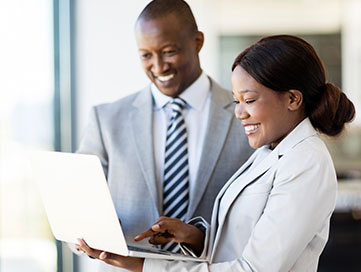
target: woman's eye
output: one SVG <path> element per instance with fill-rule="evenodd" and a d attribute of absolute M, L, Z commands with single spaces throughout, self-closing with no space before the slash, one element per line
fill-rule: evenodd
<path fill-rule="evenodd" d="M 247 104 L 250 104 L 254 102 L 256 100 L 252 99 L 249 99 L 245 100 L 246 105 Z"/>
<path fill-rule="evenodd" d="M 233 100 L 235 101 L 232 101 L 233 104 L 239 104 L 239 101 Z"/>

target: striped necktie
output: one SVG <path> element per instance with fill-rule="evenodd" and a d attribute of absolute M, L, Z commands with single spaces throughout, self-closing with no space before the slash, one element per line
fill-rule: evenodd
<path fill-rule="evenodd" d="M 163 195 L 163 213 L 165 216 L 178 218 L 183 221 L 186 219 L 186 214 L 188 206 L 189 196 L 189 173 L 188 156 L 187 131 L 182 112 L 186 105 L 186 102 L 180 98 L 175 98 L 168 103 L 168 106 L 173 110 L 167 132 L 166 141 L 164 172 Z M 179 248 L 177 243 L 168 243 L 162 248 L 174 252 L 178 252 Z"/>

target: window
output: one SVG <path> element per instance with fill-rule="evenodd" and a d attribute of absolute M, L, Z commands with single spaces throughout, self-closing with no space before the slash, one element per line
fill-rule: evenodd
<path fill-rule="evenodd" d="M 43 149 L 50 150 L 54 149 L 54 74 L 53 29 L 53 6 L 52 1 L 44 0 L 29 1 L 21 0 L 9 0 L 0 2 L 0 33 L 1 37 L 0 54 L 1 63 L 0 68 L 0 271 L 13 272 L 23 271 L 32 272 L 57 272 L 57 247 L 49 228 L 48 224 L 27 159 L 26 152 L 31 149 Z"/>

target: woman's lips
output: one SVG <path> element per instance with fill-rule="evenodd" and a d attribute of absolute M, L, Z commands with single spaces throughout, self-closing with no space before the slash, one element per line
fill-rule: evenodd
<path fill-rule="evenodd" d="M 248 125 L 242 125 L 244 126 L 246 135 L 248 136 L 255 133 L 258 129 L 260 126 L 260 124 L 250 124 Z"/>

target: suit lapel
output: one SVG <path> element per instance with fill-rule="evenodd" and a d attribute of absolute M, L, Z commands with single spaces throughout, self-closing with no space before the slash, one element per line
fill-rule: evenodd
<path fill-rule="evenodd" d="M 219 90 L 220 89 L 211 79 L 211 85 L 212 93 L 207 127 L 205 139 L 202 149 L 202 152 L 200 160 L 199 167 L 196 178 L 197 186 L 195 186 L 194 191 L 190 197 L 190 205 L 187 214 L 187 219 L 192 216 L 200 201 L 210 180 L 210 178 L 213 172 L 221 151 L 224 144 L 232 121 L 233 114 L 224 108 L 230 104 L 230 100 L 225 91 Z"/>
<path fill-rule="evenodd" d="M 159 189 L 156 181 L 154 168 L 155 168 L 153 144 L 152 120 L 153 112 L 153 103 L 150 88 L 148 87 L 140 92 L 138 97 L 134 101 L 133 105 L 134 107 L 132 111 L 130 111 L 129 115 L 131 123 L 134 148 L 139 162 L 140 168 L 143 174 L 144 178 L 154 202 L 157 206 L 159 212 L 161 209 L 161 201 L 158 194 Z"/>

